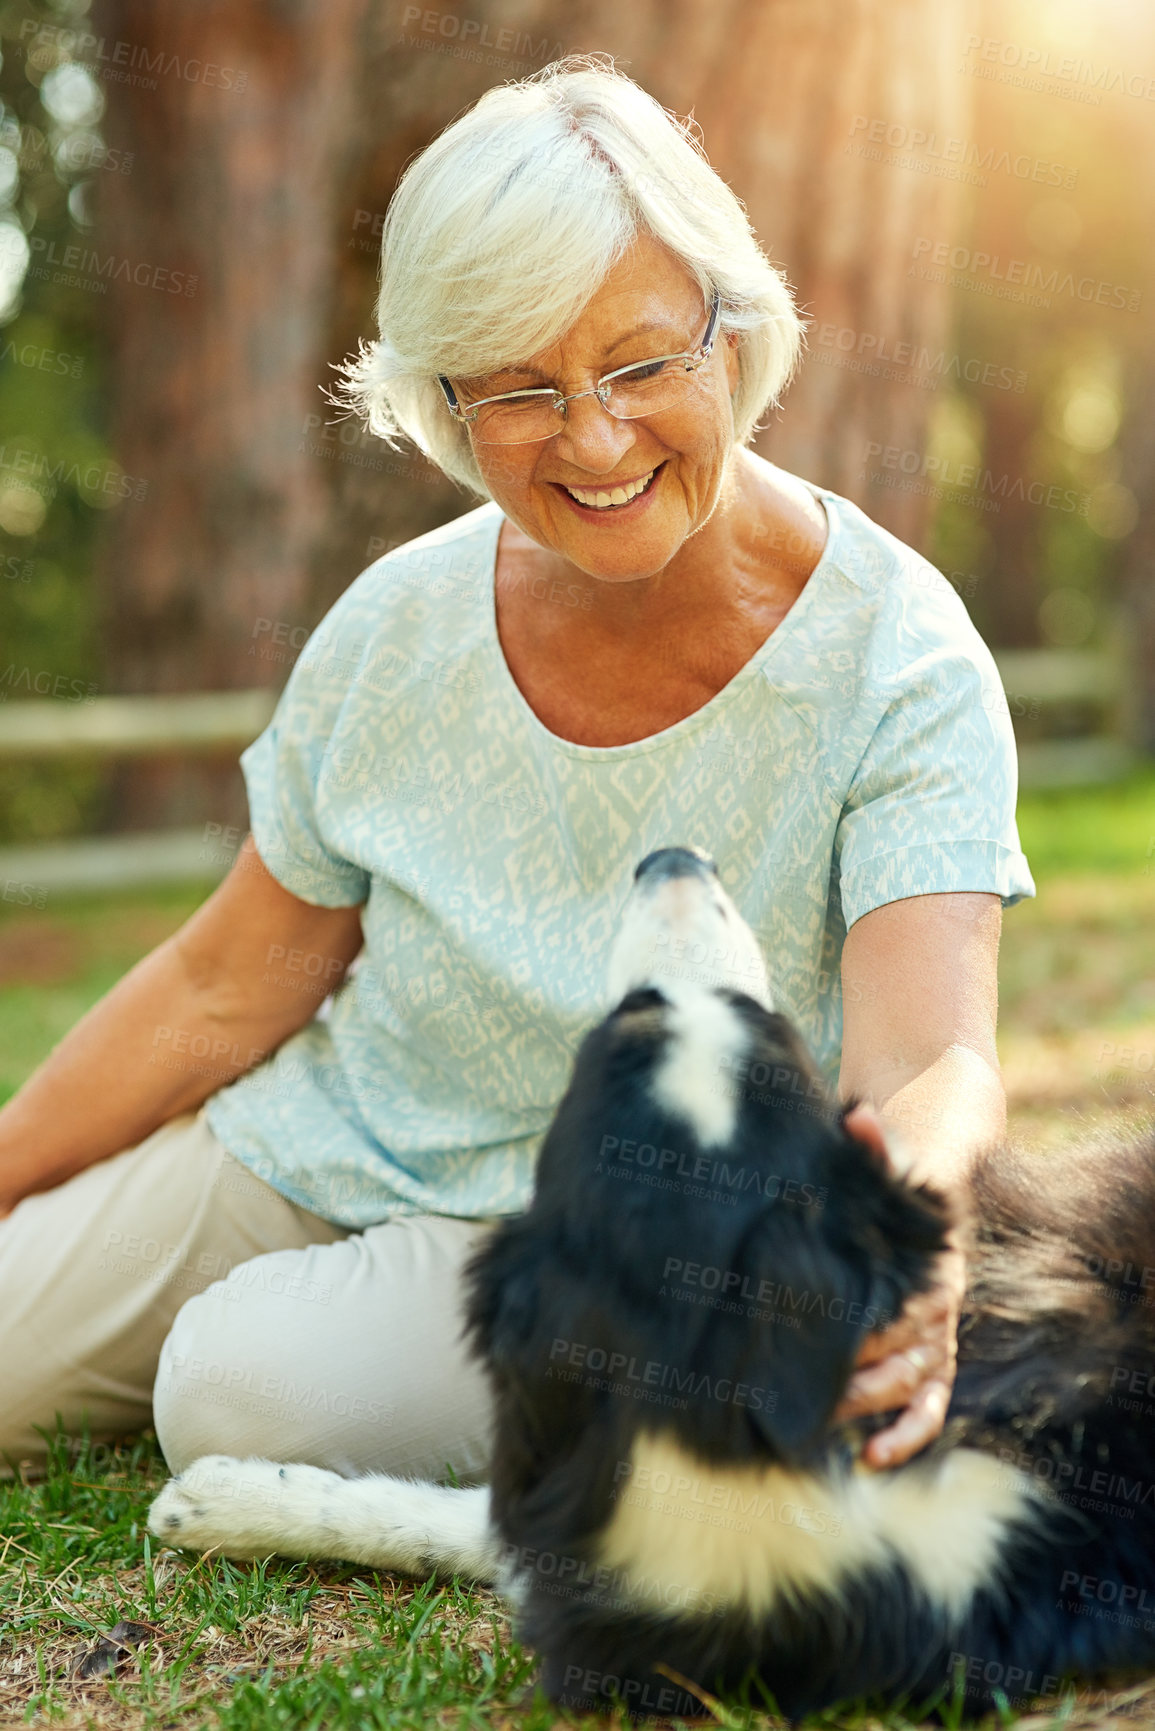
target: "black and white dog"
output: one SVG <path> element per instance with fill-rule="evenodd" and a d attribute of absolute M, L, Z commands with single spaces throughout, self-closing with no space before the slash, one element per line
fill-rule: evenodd
<path fill-rule="evenodd" d="M 958 1375 L 944 1434 L 906 1466 L 878 1473 L 860 1464 L 864 1425 L 831 1425 L 861 1340 L 928 1284 L 949 1223 L 943 1199 L 909 1183 L 847 1130 L 788 1020 L 774 1011 L 761 952 L 703 855 L 670 847 L 640 864 L 610 961 L 611 1013 L 588 1035 L 542 1151 L 532 1207 L 498 1227 L 470 1267 L 470 1331 L 495 1389 L 496 1425 L 491 1487 L 461 1490 L 375 1476 L 350 1481 L 316 1468 L 214 1457 L 197 1462 L 154 1501 L 149 1528 L 168 1543 L 247 1556 L 335 1557 L 418 1575 L 455 1572 L 498 1584 L 517 1608 L 520 1634 L 540 1652 L 546 1693 L 573 1709 L 624 1705 L 632 1714 L 700 1712 L 701 1691 L 752 1689 L 792 1717 L 861 1695 L 920 1705 L 961 1698 L 968 1712 L 1056 1691 L 1064 1678 L 1155 1669 L 1155 1444 L 1143 1395 L 1155 1381 L 1155 1145 L 1023 1160 L 992 1155 L 977 1170 Z"/>

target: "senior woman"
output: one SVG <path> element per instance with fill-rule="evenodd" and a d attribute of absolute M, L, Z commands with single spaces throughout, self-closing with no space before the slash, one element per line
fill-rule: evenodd
<path fill-rule="evenodd" d="M 461 1344 L 459 1271 L 489 1221 L 527 1203 L 536 1155 L 582 1033 L 603 1011 L 607 948 L 636 861 L 662 844 L 700 844 L 762 941 L 777 992 L 882 1158 L 903 1154 L 943 1185 L 963 1188 L 969 1159 L 1005 1127 L 994 1038 L 1000 905 L 1034 892 L 1014 827 L 1014 748 L 993 664 L 946 581 L 847 501 L 756 458 L 746 443 L 796 363 L 801 326 L 784 283 L 759 250 L 739 204 L 681 127 L 632 82 L 598 62 L 570 60 L 487 94 L 410 165 L 384 228 L 379 340 L 350 365 L 345 391 L 379 433 L 405 432 L 486 504 L 378 561 L 338 601 L 301 654 L 269 730 L 244 755 L 253 833 L 219 890 L 75 1028 L 0 1115 L 0 1448 L 35 1461 L 54 1415 L 106 1437 L 154 1421 L 171 1468 L 214 1451 L 311 1461 L 337 1470 L 484 1476 L 490 1415 L 486 1386 Z M 936 1287 L 866 1343 L 841 1413 L 899 1411 L 866 1448 L 872 1466 L 907 1458 L 942 1426 L 964 1270 L 954 1248 Z M 336 980 L 330 1015 L 314 1014 Z"/>

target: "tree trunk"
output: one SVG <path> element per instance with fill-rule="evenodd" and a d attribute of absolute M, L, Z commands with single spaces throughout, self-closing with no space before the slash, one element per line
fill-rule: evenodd
<path fill-rule="evenodd" d="M 369 0 L 197 0 L 104 0 L 95 20 L 103 60 L 133 72 L 128 82 L 109 82 L 108 142 L 134 155 L 131 175 L 105 175 L 97 248 L 115 259 L 107 298 L 112 354 L 112 445 L 124 470 L 147 485 L 146 497 L 112 512 L 100 566 L 111 688 L 126 693 L 278 684 L 287 669 L 254 654 L 302 613 L 314 537 L 330 506 L 325 470 L 309 453 L 307 416 L 322 408 L 323 338 L 332 316 L 335 210 L 348 158 L 361 146 L 365 117 L 349 114 Z M 119 777 L 116 817 L 126 828 L 201 815 L 227 821 L 242 809 L 239 777 L 210 765 L 136 767 Z"/>

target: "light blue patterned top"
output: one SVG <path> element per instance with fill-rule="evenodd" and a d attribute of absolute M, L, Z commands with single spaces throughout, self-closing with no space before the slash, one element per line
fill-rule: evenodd
<path fill-rule="evenodd" d="M 698 711 L 647 739 L 601 749 L 555 737 L 532 712 L 508 671 L 495 626 L 494 565 L 502 512 L 491 502 L 379 559 L 339 599 L 303 649 L 268 729 L 243 755 L 255 843 L 268 869 L 293 895 L 322 906 L 363 904 L 363 957 L 322 1020 L 313 1020 L 270 1059 L 210 1099 L 208 1123 L 231 1153 L 292 1200 L 349 1228 L 416 1211 L 475 1217 L 516 1212 L 528 1202 L 537 1152 L 583 1034 L 606 1010 L 604 979 L 611 940 L 638 860 L 663 844 L 697 844 L 716 858 L 722 882 L 763 944 L 778 1005 L 792 1016 L 832 1082 L 837 1078 L 841 1038 L 840 953 L 847 928 L 878 905 L 925 892 L 993 891 L 1008 905 L 1035 891 L 1015 828 L 1016 762 L 1010 719 L 995 665 L 951 586 L 932 567 L 840 496 L 820 490 L 830 526 L 824 554 L 789 613 L 735 677 Z M 270 969 L 289 989 L 324 995 L 320 958 L 287 955 Z M 578 589 L 553 595 L 559 607 L 581 599 Z"/>

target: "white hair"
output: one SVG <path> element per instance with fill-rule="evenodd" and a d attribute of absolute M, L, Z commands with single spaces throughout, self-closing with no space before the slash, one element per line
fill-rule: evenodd
<path fill-rule="evenodd" d="M 370 430 L 393 444 L 403 432 L 447 474 L 483 498 L 488 496 L 464 427 L 449 414 L 437 375 L 473 377 L 516 364 L 555 342 L 572 326 L 606 276 L 641 233 L 664 244 L 698 282 L 708 308 L 716 291 L 722 300 L 719 334 L 736 331 L 740 377 L 734 396 L 735 439 L 745 444 L 793 374 L 802 346 L 803 324 L 784 278 L 761 251 L 741 202 L 709 164 L 689 125 L 679 121 L 603 56 L 567 56 L 525 79 L 491 88 L 410 163 L 396 189 L 384 223 L 377 316 L 381 337 L 345 363 L 333 400 L 360 413 Z"/>

